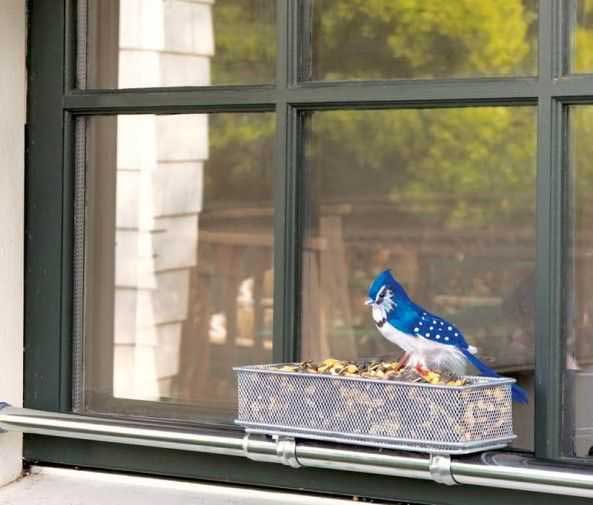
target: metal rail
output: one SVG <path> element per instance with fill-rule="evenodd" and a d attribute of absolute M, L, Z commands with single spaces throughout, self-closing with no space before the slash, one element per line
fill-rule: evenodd
<path fill-rule="evenodd" d="M 506 452 L 491 452 L 472 457 L 453 459 L 446 456 L 432 456 L 394 451 L 382 451 L 375 449 L 284 438 L 275 439 L 238 433 L 196 432 L 186 428 L 171 428 L 143 423 L 108 419 L 78 415 L 46 412 L 0 405 L 0 431 L 12 431 L 52 436 L 173 449 L 245 457 L 257 461 L 280 463 L 294 468 L 310 467 L 430 480 L 448 485 L 465 484 L 593 498 L 593 470 L 568 468 L 541 464 L 535 459 L 525 455 Z"/>

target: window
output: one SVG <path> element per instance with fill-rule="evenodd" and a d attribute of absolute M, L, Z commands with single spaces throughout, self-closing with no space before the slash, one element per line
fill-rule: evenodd
<path fill-rule="evenodd" d="M 318 81 L 408 78 L 414 79 L 429 78 L 519 76 L 537 75 L 537 41 L 538 9 L 537 0 L 506 2 L 502 5 L 487 1 L 471 2 L 458 1 L 404 2 L 384 2 L 380 4 L 352 1 L 327 0 L 307 2 L 311 12 L 305 27 L 311 38 L 303 68 L 303 78 Z"/>
<path fill-rule="evenodd" d="M 569 150 L 570 164 L 569 168 L 570 220 L 570 245 L 567 278 L 570 293 L 567 302 L 567 330 L 565 339 L 566 353 L 566 383 L 567 405 L 565 413 L 566 431 L 572 435 L 564 440 L 566 454 L 584 457 L 593 455 L 593 445 L 591 441 L 593 430 L 593 414 L 590 408 L 588 388 L 592 378 L 591 357 L 593 343 L 590 330 L 591 322 L 591 294 L 588 280 L 592 277 L 590 261 L 591 253 L 590 240 L 588 231 L 591 217 L 586 196 L 586 187 L 591 176 L 587 151 L 591 149 L 588 140 L 588 132 L 593 124 L 591 115 L 593 108 L 588 104 L 569 107 L 569 131 L 570 143 Z"/>
<path fill-rule="evenodd" d="M 553 0 L 390 2 L 361 2 L 357 0 L 68 0 L 57 9 L 54 2 L 35 2 L 31 5 L 26 303 L 26 406 L 33 408 L 135 418 L 158 426 L 172 423 L 210 430 L 233 431 L 234 399 L 232 364 L 317 358 L 339 353 L 350 358 L 395 352 L 376 334 L 360 302 L 374 273 L 390 265 L 418 300 L 455 321 L 500 371 L 516 377 L 531 392 L 530 404 L 516 409 L 517 448 L 550 460 L 589 463 L 593 418 L 586 406 L 590 399 L 587 199 L 590 108 L 593 103 L 593 81 L 587 61 L 590 2 Z M 222 457 L 34 436 L 27 438 L 26 457 L 34 460 L 393 499 L 393 485 L 375 477 L 279 468 Z M 436 485 L 399 481 L 399 499 L 427 502 L 440 493 Z M 474 490 L 454 490 L 458 503 L 472 503 Z M 492 491 L 492 500 L 511 491 Z"/>
<path fill-rule="evenodd" d="M 149 114 L 79 117 L 75 133 L 83 155 L 76 162 L 77 176 L 84 180 L 84 194 L 77 195 L 87 203 L 79 218 L 84 222 L 84 238 L 76 234 L 76 243 L 83 265 L 76 278 L 87 301 L 76 322 L 80 332 L 75 338 L 83 354 L 74 373 L 81 396 L 72 398 L 79 412 L 209 419 L 231 424 L 236 410 L 236 389 L 230 367 L 251 362 L 269 362 L 272 358 L 273 278 L 272 151 L 275 123 L 273 112 L 158 115 Z"/>
<path fill-rule="evenodd" d="M 307 126 L 304 169 L 304 231 L 302 259 L 300 358 L 319 360 L 336 355 L 346 360 L 394 355 L 393 346 L 378 333 L 362 301 L 370 279 L 388 265 L 421 305 L 431 308 L 464 328 L 465 337 L 502 373 L 513 374 L 528 388 L 532 388 L 534 355 L 535 185 L 536 112 L 534 107 L 455 107 L 447 108 L 319 111 L 303 116 Z M 528 406 L 515 405 L 515 430 L 519 436 L 513 446 L 528 449 L 533 447 L 533 425 Z"/>
<path fill-rule="evenodd" d="M 116 1 L 87 0 L 78 3 L 79 53 L 81 64 L 77 77 L 80 88 L 130 88 L 273 83 L 275 75 L 276 43 L 276 4 L 268 0 L 245 0 L 238 2 L 223 0 L 214 2 L 204 1 Z"/>

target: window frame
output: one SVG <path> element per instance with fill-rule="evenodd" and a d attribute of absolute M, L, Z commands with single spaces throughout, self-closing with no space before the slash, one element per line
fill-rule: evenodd
<path fill-rule="evenodd" d="M 292 361 L 298 359 L 300 262 L 302 235 L 303 182 L 300 167 L 303 134 L 302 115 L 312 110 L 452 107 L 456 106 L 529 105 L 537 107 L 536 256 L 535 456 L 557 462 L 593 463 L 562 456 L 565 308 L 568 220 L 567 106 L 593 103 L 593 75 L 568 75 L 568 6 L 561 0 L 539 0 L 537 77 L 521 77 L 338 82 L 314 82 L 298 80 L 303 40 L 298 31 L 307 24 L 299 0 L 276 0 L 277 17 L 277 59 L 276 84 L 120 90 L 76 90 L 76 0 L 30 0 L 29 7 L 27 172 L 26 177 L 25 351 L 25 405 L 30 408 L 61 412 L 72 412 L 74 264 L 74 122 L 78 115 L 129 113 L 263 112 L 276 111 L 274 195 L 274 361 Z M 26 435 L 25 456 L 28 460 L 298 489 L 303 488 L 319 492 L 445 503 L 474 503 L 485 494 L 478 488 L 452 488 L 444 498 L 440 485 L 423 482 L 421 486 L 408 479 L 392 479 L 334 471 L 294 470 L 222 456 L 187 454 L 174 451 Z M 487 500 L 523 500 L 531 494 L 492 489 Z M 546 504 L 544 495 L 537 499 Z"/>

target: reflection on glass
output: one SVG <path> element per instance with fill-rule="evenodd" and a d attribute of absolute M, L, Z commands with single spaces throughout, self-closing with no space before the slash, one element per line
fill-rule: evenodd
<path fill-rule="evenodd" d="M 574 73 L 593 73 L 593 0 L 568 0 L 565 5 L 568 10 L 568 15 L 571 21 L 571 45 L 570 70 Z"/>
<path fill-rule="evenodd" d="M 189 86 L 268 83 L 274 81 L 276 45 L 275 1 L 265 0 L 85 0 L 79 2 L 79 25 L 78 46 L 79 54 L 78 85 L 82 88 L 128 88 L 170 86 Z"/>
<path fill-rule="evenodd" d="M 86 123 L 87 193 L 85 349 L 86 410 L 161 416 L 158 405 L 145 403 L 141 409 L 133 402 L 118 402 L 113 399 L 131 399 L 174 404 L 163 416 L 202 418 L 200 412 L 229 422 L 235 410 L 235 384 L 230 367 L 239 364 L 271 361 L 272 340 L 272 151 L 275 115 L 268 113 L 255 114 L 129 115 L 83 119 Z"/>
<path fill-rule="evenodd" d="M 368 308 L 363 303 L 371 280 L 383 269 L 390 267 L 416 302 L 460 326 L 469 343 L 478 347 L 483 358 L 502 373 L 516 376 L 531 393 L 534 361 L 535 175 L 535 109 L 522 107 L 419 110 L 314 112 L 307 123 L 310 140 L 307 146 L 305 232 L 303 259 L 301 358 L 315 360 L 330 357 L 346 359 L 397 356 L 402 352 L 382 337 L 373 324 Z M 520 405 L 515 427 L 521 448 L 532 446 L 532 402 L 526 407 Z"/>
<path fill-rule="evenodd" d="M 570 166 L 570 178 L 572 187 L 571 218 L 570 265 L 568 283 L 568 288 L 566 375 L 566 403 L 568 407 L 564 414 L 566 423 L 564 449 L 568 455 L 593 456 L 593 364 L 593 242 L 591 232 L 593 221 L 593 214 L 590 202 L 590 193 L 593 182 L 593 147 L 591 140 L 593 133 L 593 106 L 580 106 L 570 108 L 571 161 Z"/>
<path fill-rule="evenodd" d="M 305 59 L 309 59 L 304 79 L 322 80 L 471 77 L 520 75 L 536 75 L 537 0 L 506 0 L 502 2 L 487 0 L 413 0 L 409 1 L 307 0 L 311 23 L 303 29 L 311 31 L 311 46 Z"/>

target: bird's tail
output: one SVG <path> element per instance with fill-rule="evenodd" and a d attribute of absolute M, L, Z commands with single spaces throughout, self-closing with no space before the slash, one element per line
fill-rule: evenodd
<path fill-rule="evenodd" d="M 476 368 L 477 368 L 481 375 L 488 377 L 499 377 L 499 375 L 491 368 L 484 363 L 467 349 L 464 349 L 463 352 L 469 362 Z M 520 403 L 528 403 L 528 396 L 526 391 L 522 388 L 516 384 L 512 384 L 512 397 L 513 401 Z"/>

